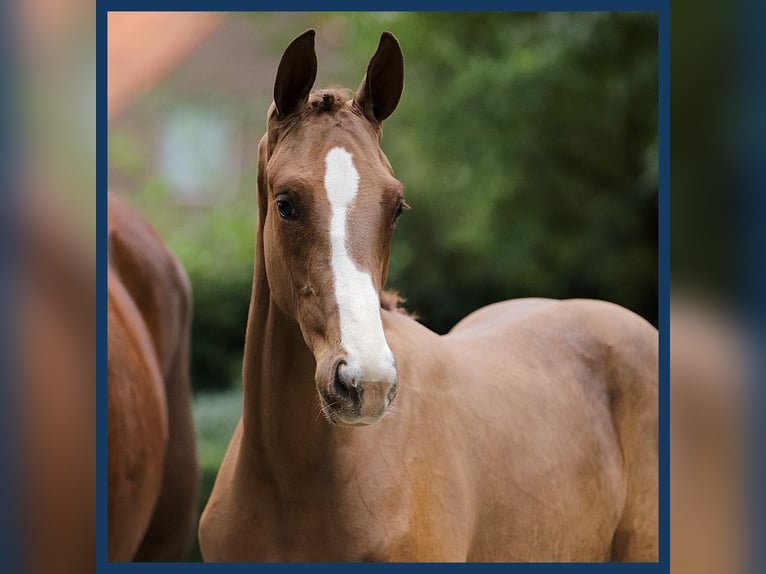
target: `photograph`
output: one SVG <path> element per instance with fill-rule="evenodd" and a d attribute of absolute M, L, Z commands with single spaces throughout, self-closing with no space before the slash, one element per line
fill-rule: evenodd
<path fill-rule="evenodd" d="M 105 103 L 106 287 L 105 544 L 107 562 L 514 562 L 658 562 L 667 560 L 662 500 L 661 371 L 661 170 L 659 20 L 657 12 L 113 12 L 106 13 Z"/>

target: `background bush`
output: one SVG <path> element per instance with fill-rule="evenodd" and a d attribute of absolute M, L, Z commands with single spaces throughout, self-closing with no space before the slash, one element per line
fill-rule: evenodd
<path fill-rule="evenodd" d="M 384 146 L 414 208 L 400 223 L 392 253 L 390 283 L 401 290 L 429 326 L 443 333 L 470 310 L 498 300 L 528 296 L 603 298 L 621 304 L 657 322 L 657 96 L 656 23 L 654 17 L 637 14 L 557 14 L 408 14 L 390 25 L 404 47 L 407 71 L 406 89 L 400 108 L 388 123 Z M 359 16 L 358 36 L 374 37 L 380 27 Z"/>

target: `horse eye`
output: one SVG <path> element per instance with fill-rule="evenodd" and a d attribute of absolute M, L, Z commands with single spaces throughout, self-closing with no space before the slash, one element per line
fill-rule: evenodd
<path fill-rule="evenodd" d="M 404 210 L 409 210 L 410 206 L 403 200 L 401 200 L 396 209 L 394 213 L 392 224 L 396 224 L 398 220 L 402 214 Z"/>
<path fill-rule="evenodd" d="M 404 209 L 404 204 L 400 203 L 397 207 L 394 214 L 393 221 L 394 225 L 396 223 L 402 214 Z"/>
<path fill-rule="evenodd" d="M 285 220 L 295 220 L 298 218 L 298 214 L 296 210 L 292 204 L 290 200 L 283 198 L 279 198 L 276 203 L 278 212 L 280 217 Z"/>

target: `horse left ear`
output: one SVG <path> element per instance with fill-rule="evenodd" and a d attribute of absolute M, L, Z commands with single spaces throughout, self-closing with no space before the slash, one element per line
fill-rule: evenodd
<path fill-rule="evenodd" d="M 391 115 L 397 106 L 404 88 L 404 64 L 402 52 L 397 39 L 389 32 L 384 32 L 381 36 L 378 48 L 369 63 L 366 74 L 354 96 L 354 102 L 372 122 L 380 123 Z"/>

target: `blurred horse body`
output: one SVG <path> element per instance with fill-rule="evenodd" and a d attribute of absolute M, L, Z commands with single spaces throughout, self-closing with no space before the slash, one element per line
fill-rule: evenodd
<path fill-rule="evenodd" d="M 200 524 L 200 548 L 208 561 L 654 561 L 658 560 L 657 463 L 657 330 L 627 309 L 602 301 L 526 299 L 502 302 L 476 311 L 441 337 L 406 315 L 381 307 L 393 227 L 405 207 L 403 190 L 379 145 L 384 121 L 396 108 L 403 85 L 403 61 L 397 40 L 384 33 L 361 84 L 351 100 L 340 90 L 311 91 L 316 73 L 313 30 L 290 44 L 279 65 L 267 131 L 258 148 L 258 227 L 253 288 L 245 347 L 243 416 L 233 436 Z"/>
<path fill-rule="evenodd" d="M 138 214 L 117 197 L 109 195 L 108 336 L 109 561 L 172 561 L 185 559 L 193 539 L 198 474 L 195 440 L 192 422 L 189 374 L 189 344 L 191 321 L 191 286 L 184 270 L 153 228 Z"/>

